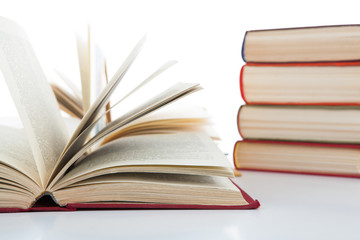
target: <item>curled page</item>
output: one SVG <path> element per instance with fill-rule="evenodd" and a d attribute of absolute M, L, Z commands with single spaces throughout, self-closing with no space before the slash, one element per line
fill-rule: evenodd
<path fill-rule="evenodd" d="M 233 177 L 233 172 L 229 162 L 223 153 L 219 150 L 214 142 L 207 135 L 202 133 L 194 132 L 190 133 L 165 134 L 145 135 L 139 135 L 119 139 L 101 148 L 96 150 L 88 155 L 68 172 L 64 176 L 56 186 L 56 190 L 82 180 L 91 177 L 103 175 L 110 171 L 115 172 L 148 172 L 167 173 L 186 174 L 209 175 L 216 176 Z"/>
<path fill-rule="evenodd" d="M 88 25 L 86 31 L 84 28 L 83 31 L 77 33 L 76 38 L 77 42 L 78 56 L 80 72 L 81 77 L 82 93 L 83 109 L 85 113 L 89 108 L 90 106 L 90 76 L 91 72 L 90 67 L 90 26 Z"/>
<path fill-rule="evenodd" d="M 113 105 L 110 107 L 98 117 L 85 129 L 82 131 L 87 131 L 89 135 L 90 133 L 90 132 L 94 127 L 98 125 L 98 124 L 103 118 L 106 114 L 110 113 L 111 110 L 118 105 L 124 100 L 128 97 L 133 94 L 156 77 L 172 66 L 177 62 L 173 61 L 169 61 L 163 65 L 133 89 L 117 102 Z M 100 129 L 96 131 L 97 134 L 100 130 Z M 74 142 L 78 140 L 76 139 L 75 139 Z"/>
<path fill-rule="evenodd" d="M 78 128 L 74 132 L 64 150 L 63 155 L 72 142 L 78 137 L 80 133 L 90 125 L 96 118 L 108 101 L 112 93 L 120 82 L 136 58 L 140 51 L 145 41 L 145 37 L 143 37 L 138 43 L 121 66 L 119 68 L 110 81 L 105 87 L 94 102 L 87 111 L 82 119 L 79 124 Z"/>
<path fill-rule="evenodd" d="M 38 61 L 24 31 L 14 22 L 5 18 L 0 18 L 0 67 L 8 86 L 16 106 L 25 129 L 40 176 L 41 182 L 43 186 L 47 183 L 49 176 L 64 148 L 68 139 L 66 128 L 60 114 L 58 106 L 54 95 L 49 85 Z"/>
<path fill-rule="evenodd" d="M 78 137 L 77 141 L 74 141 L 63 156 L 60 170 L 53 179 L 52 179 L 47 187 L 49 191 L 54 185 L 64 174 L 70 167 L 73 164 L 91 147 L 107 137 L 108 135 L 134 121 L 148 114 L 185 96 L 201 89 L 201 88 L 198 84 L 188 83 L 178 83 L 166 90 L 158 94 L 154 97 L 145 102 L 139 106 L 128 112 L 124 114 L 120 117 L 110 123 L 95 136 L 83 145 L 82 144 L 85 140 L 92 128 L 86 128 Z"/>
<path fill-rule="evenodd" d="M 64 149 L 50 176 L 49 184 L 56 175 L 66 163 L 70 154 L 73 153 L 67 149 L 74 143 L 76 139 L 76 145 L 81 145 L 85 142 L 86 138 L 78 139 L 78 136 L 86 129 L 95 121 L 97 116 L 101 113 L 101 111 L 105 106 L 108 102 L 111 95 L 114 91 L 116 87 L 120 82 L 136 58 L 140 51 L 145 41 L 145 37 L 143 37 L 131 52 L 124 62 L 119 68 L 112 78 L 102 91 L 98 97 L 90 107 L 81 120 L 78 126 L 71 137 Z"/>

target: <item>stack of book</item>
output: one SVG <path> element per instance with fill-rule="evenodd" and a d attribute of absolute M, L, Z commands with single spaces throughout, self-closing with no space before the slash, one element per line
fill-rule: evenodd
<path fill-rule="evenodd" d="M 305 173 L 337 176 L 360 177 L 360 33 L 360 25 L 344 25 L 342 26 L 329 26 L 283 29 L 248 31 L 245 36 L 243 46 L 243 58 L 246 63 L 241 69 L 240 80 L 241 95 L 247 105 L 240 107 L 237 120 L 239 132 L 243 139 L 235 144 L 234 151 L 234 162 L 237 169 L 245 169 L 269 171 Z"/>

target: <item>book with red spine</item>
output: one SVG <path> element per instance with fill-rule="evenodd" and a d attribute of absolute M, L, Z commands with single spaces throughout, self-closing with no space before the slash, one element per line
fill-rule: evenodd
<path fill-rule="evenodd" d="M 239 170 L 250 170 L 272 172 L 305 174 L 356 178 L 360 178 L 360 145 L 350 144 L 338 144 L 322 143 L 278 141 L 250 140 L 242 140 L 235 143 L 233 156 L 234 166 Z"/>
<path fill-rule="evenodd" d="M 240 90 L 241 96 L 246 104 L 277 105 L 307 105 L 311 106 L 315 105 L 338 106 L 360 106 L 360 82 L 356 80 L 360 77 L 360 62 L 319 62 L 317 63 L 247 63 L 241 68 L 239 80 Z"/>
<path fill-rule="evenodd" d="M 305 106 L 301 105 L 293 106 L 271 105 L 244 105 L 239 108 L 237 119 L 237 125 L 240 136 L 244 139 L 277 140 L 288 141 L 313 142 L 339 143 L 346 144 L 360 144 L 359 135 L 360 137 L 360 108 L 353 106 Z"/>

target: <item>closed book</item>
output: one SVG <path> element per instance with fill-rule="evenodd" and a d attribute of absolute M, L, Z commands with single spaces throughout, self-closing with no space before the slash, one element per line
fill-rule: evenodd
<path fill-rule="evenodd" d="M 359 79 L 360 75 L 360 62 L 335 62 L 333 63 L 319 63 L 275 64 L 260 64 L 248 63 L 242 67 L 240 75 L 240 87 L 243 100 L 248 104 L 263 104 L 267 105 L 271 104 L 282 105 L 360 105 L 360 83 Z"/>
<path fill-rule="evenodd" d="M 245 105 L 240 107 L 237 119 L 238 130 L 243 139 L 249 139 L 274 140 L 293 141 L 318 142 L 339 143 L 360 144 L 360 107 L 332 106 L 287 106 L 265 105 Z"/>
<path fill-rule="evenodd" d="M 360 145 L 340 144 L 309 143 L 301 142 L 269 141 L 247 140 L 239 141 L 235 144 L 233 157 L 236 168 L 242 170 L 252 170 L 278 172 L 293 173 L 310 174 L 345 177 L 349 177 L 360 178 Z"/>
<path fill-rule="evenodd" d="M 340 25 L 338 26 L 323 26 L 295 28 L 273 29 L 247 31 L 244 38 L 242 54 L 245 62 L 260 62 L 264 63 L 277 62 L 321 62 L 344 61 L 355 61 L 360 60 L 360 25 Z"/>

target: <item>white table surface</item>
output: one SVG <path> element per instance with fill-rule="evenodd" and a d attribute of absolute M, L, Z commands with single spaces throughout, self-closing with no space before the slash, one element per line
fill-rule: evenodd
<path fill-rule="evenodd" d="M 360 179 L 287 174 L 252 172 L 243 172 L 243 176 L 236 180 L 240 186 L 254 198 L 258 199 L 262 206 L 256 210 L 133 210 L 101 211 L 54 212 L 0 214 L 0 239 L 147 239 L 242 239 L 360 239 L 359 229 L 360 225 Z"/>

